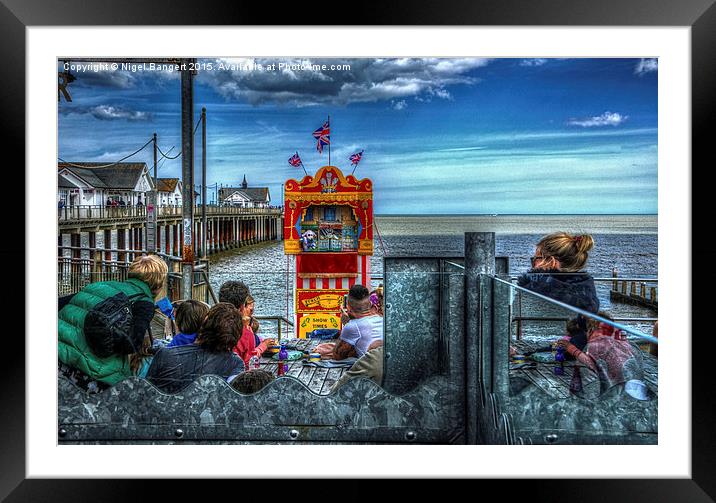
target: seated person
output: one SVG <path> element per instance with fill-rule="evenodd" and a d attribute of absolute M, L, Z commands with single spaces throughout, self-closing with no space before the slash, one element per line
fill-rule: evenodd
<path fill-rule="evenodd" d="M 244 394 L 252 394 L 258 392 L 275 379 L 274 375 L 267 371 L 262 369 L 250 369 L 237 375 L 231 382 L 231 386 L 236 390 Z"/>
<path fill-rule="evenodd" d="M 588 259 L 588 253 L 595 243 L 590 235 L 573 235 L 563 232 L 557 232 L 544 237 L 537 243 L 535 255 L 532 259 L 532 268 L 526 273 L 518 276 L 517 285 L 583 310 L 595 313 L 599 311 L 599 303 L 593 277 L 584 270 Z"/>
<path fill-rule="evenodd" d="M 161 349 L 156 353 L 147 373 L 147 380 L 163 391 L 173 393 L 185 388 L 199 376 L 209 374 L 217 375 L 229 379 L 238 374 L 244 370 L 244 362 L 231 351 L 240 337 L 241 315 L 230 303 L 218 303 L 210 309 L 201 327 L 193 344 Z"/>
<path fill-rule="evenodd" d="M 135 259 L 129 267 L 127 280 L 97 282 L 87 285 L 79 293 L 58 298 L 58 365 L 60 373 L 85 390 L 95 392 L 109 387 L 133 375 L 133 370 L 129 364 L 128 355 L 140 352 L 154 315 L 155 301 L 164 295 L 168 269 L 166 264 L 158 255 L 143 255 Z M 128 296 L 131 318 L 127 317 L 128 325 L 125 330 L 111 330 L 112 337 L 103 337 L 108 333 L 107 316 L 94 316 L 109 302 L 118 298 L 119 293 Z M 119 320 L 112 322 L 118 324 Z"/>
<path fill-rule="evenodd" d="M 377 340 L 370 344 L 367 352 L 362 357 L 357 360 L 349 370 L 345 372 L 332 388 L 331 393 L 335 391 L 349 380 L 354 378 L 365 377 L 372 379 L 377 385 L 382 385 L 384 355 L 383 344 L 383 340 Z"/>
<path fill-rule="evenodd" d="M 180 303 L 177 307 L 175 311 L 176 324 L 179 331 L 172 339 L 166 347 L 172 347 L 193 344 L 196 338 L 197 333 L 210 309 L 206 303 L 194 299 L 190 299 Z"/>
<path fill-rule="evenodd" d="M 591 319 L 587 322 L 587 343 L 583 352 L 565 338 L 558 341 L 558 345 L 564 347 L 565 351 L 598 375 L 600 384 L 600 392 L 603 393 L 615 385 L 624 384 L 626 393 L 635 398 L 641 400 L 647 400 L 647 388 L 644 381 L 641 350 L 621 337 L 620 330 L 606 323 Z M 610 315 L 599 311 L 598 316 L 611 320 Z"/>
<path fill-rule="evenodd" d="M 240 338 L 233 350 L 235 354 L 241 357 L 244 361 L 246 368 L 249 368 L 249 362 L 252 357 L 259 357 L 265 352 L 269 345 L 274 344 L 273 339 L 268 338 L 262 341 L 254 331 L 255 327 L 258 331 L 258 322 L 252 315 L 254 310 L 255 300 L 248 294 L 244 304 L 239 306 L 239 311 L 241 314 L 242 326 L 242 330 Z"/>
<path fill-rule="evenodd" d="M 258 327 L 258 321 L 253 318 L 253 314 L 255 307 L 255 301 L 251 296 L 248 288 L 242 281 L 225 281 L 220 288 L 219 293 L 219 301 L 229 303 L 235 306 L 241 313 L 241 334 L 237 343 L 233 349 L 234 353 L 241 357 L 245 364 L 246 368 L 248 368 L 251 357 L 256 356 L 260 357 L 270 344 L 274 343 L 272 339 L 267 339 L 262 342 L 254 332 L 252 326 Z"/>
<path fill-rule="evenodd" d="M 331 358 L 335 360 L 340 360 L 352 357 L 361 357 L 368 351 L 368 347 L 375 341 L 383 341 L 383 318 L 375 313 L 369 297 L 370 293 L 364 285 L 356 284 L 349 291 L 346 308 L 342 319 L 348 320 L 344 325 L 339 336 L 338 342 L 334 344 L 330 343 L 320 344 L 316 347 L 316 352 L 320 353 L 323 358 Z"/>

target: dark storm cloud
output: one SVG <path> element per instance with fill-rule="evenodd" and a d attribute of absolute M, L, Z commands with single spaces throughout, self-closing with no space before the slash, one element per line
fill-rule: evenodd
<path fill-rule="evenodd" d="M 306 106 L 321 104 L 342 104 L 396 100 L 408 97 L 435 97 L 449 100 L 451 95 L 445 88 L 457 84 L 474 84 L 479 80 L 467 74 L 472 70 L 488 64 L 488 59 L 466 58 L 459 59 L 419 58 L 385 59 L 294 58 L 290 59 L 220 59 L 210 60 L 213 70 L 199 72 L 198 80 L 209 86 L 226 99 L 247 102 L 252 104 L 273 103 Z"/>

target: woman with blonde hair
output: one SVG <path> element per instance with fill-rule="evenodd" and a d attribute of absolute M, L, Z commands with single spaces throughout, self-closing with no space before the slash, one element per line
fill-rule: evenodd
<path fill-rule="evenodd" d="M 518 277 L 518 285 L 546 296 L 583 310 L 595 313 L 599 312 L 599 303 L 593 277 L 584 270 L 588 259 L 588 254 L 594 246 L 594 241 L 591 235 L 585 234 L 572 235 L 565 232 L 555 232 L 544 237 L 537 243 L 535 255 L 532 259 L 531 269 L 526 273 Z M 572 336 L 572 342 L 581 350 L 586 344 L 586 319 L 582 316 L 577 316 L 576 320 L 578 327 L 577 334 Z"/>

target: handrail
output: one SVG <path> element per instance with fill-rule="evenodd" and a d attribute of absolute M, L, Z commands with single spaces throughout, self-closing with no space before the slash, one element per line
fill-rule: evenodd
<path fill-rule="evenodd" d="M 83 220 L 111 218 L 146 218 L 146 206 L 137 206 L 111 207 L 100 205 L 76 205 L 57 208 L 59 221 Z M 280 207 L 249 207 L 251 208 L 232 206 L 207 206 L 207 215 L 280 215 L 284 210 Z M 157 218 L 176 216 L 182 216 L 182 206 L 158 206 L 156 213 Z M 195 212 L 200 212 L 201 206 L 195 206 Z"/>
<path fill-rule="evenodd" d="M 637 277 L 633 278 L 627 277 L 597 277 L 592 279 L 595 281 L 603 282 L 626 281 L 658 282 L 658 277 Z M 457 267 L 463 269 L 465 269 L 464 265 L 459 264 L 449 261 L 445 261 L 446 263 Z M 518 279 L 520 276 L 510 276 L 509 279 L 513 281 Z M 548 274 L 561 274 L 552 272 Z M 575 274 L 573 273 L 561 273 L 564 274 Z"/>
<path fill-rule="evenodd" d="M 512 319 L 518 321 L 567 321 L 570 319 L 566 317 L 548 317 L 526 316 L 513 316 Z M 658 318 L 650 317 L 615 317 L 612 321 L 621 321 L 644 322 L 651 322 L 658 321 Z"/>
<path fill-rule="evenodd" d="M 658 338 L 650 336 L 627 326 L 602 317 L 597 314 L 578 308 L 522 287 L 496 277 L 491 277 L 496 281 L 504 284 L 519 291 L 521 291 L 550 303 L 586 317 L 594 319 L 630 333 L 635 336 L 658 345 Z"/>
<path fill-rule="evenodd" d="M 198 272 L 200 272 L 204 278 L 209 293 L 214 303 L 218 303 L 218 299 L 214 292 L 212 287 L 211 286 L 206 269 L 202 269 Z"/>
<path fill-rule="evenodd" d="M 658 282 L 658 277 L 602 277 L 594 277 L 592 281 L 599 282 L 631 281 L 650 282 Z M 561 274 L 576 274 L 574 273 L 559 273 L 552 272 L 544 274 L 556 275 Z M 518 276 L 510 276 L 510 279 L 514 281 L 518 279 Z M 540 274 L 535 272 L 530 274 Z"/>
<path fill-rule="evenodd" d="M 290 326 L 294 326 L 294 322 L 290 320 L 283 316 L 255 316 L 256 319 L 261 320 L 273 320 L 282 321 L 288 325 Z"/>

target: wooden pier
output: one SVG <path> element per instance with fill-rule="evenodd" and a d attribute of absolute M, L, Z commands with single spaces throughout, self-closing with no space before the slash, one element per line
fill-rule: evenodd
<path fill-rule="evenodd" d="M 96 248 L 97 233 L 103 233 L 104 248 L 112 248 L 106 244 L 116 242 L 116 248 L 120 250 L 142 249 L 147 240 L 146 235 L 147 212 L 145 206 L 119 207 L 91 206 L 58 207 L 58 246 L 62 245 L 62 234 L 70 234 L 72 247 L 80 247 L 82 234 L 87 233 L 90 248 Z M 204 256 L 264 241 L 281 239 L 281 222 L 283 210 L 279 208 L 247 208 L 224 206 L 207 206 L 206 250 L 200 249 L 203 242 L 201 218 L 194 217 L 193 227 L 194 256 Z M 182 206 L 166 206 L 157 208 L 157 250 L 173 256 L 180 256 L 182 251 L 179 244 L 183 242 Z M 118 261 L 130 260 L 126 252 L 120 251 Z M 200 215 L 201 207 L 195 207 L 195 215 Z M 112 258 L 105 254 L 107 261 Z M 79 258 L 75 253 L 74 258 Z"/>
<path fill-rule="evenodd" d="M 613 302 L 618 302 L 650 308 L 658 311 L 658 288 L 656 283 L 652 280 L 645 280 L 637 278 L 630 278 L 620 279 L 616 267 L 611 274 L 613 278 L 610 293 L 610 300 Z"/>
<path fill-rule="evenodd" d="M 87 206 L 58 208 L 58 295 L 74 293 L 92 281 L 125 280 L 129 265 L 137 256 L 152 250 L 147 250 L 147 215 L 145 206 L 119 207 Z M 206 256 L 241 247 L 282 238 L 282 208 L 245 208 L 225 206 L 206 206 L 206 249 L 202 249 L 202 221 L 194 217 L 193 232 L 193 255 L 195 259 L 195 275 L 192 287 L 192 298 L 209 300 L 208 263 Z M 180 245 L 183 241 L 182 208 L 173 206 L 158 207 L 157 222 L 156 251 L 164 257 L 169 267 L 168 289 L 170 300 L 181 298 L 181 276 L 182 250 Z M 63 237 L 66 233 L 70 235 L 69 246 L 64 245 Z M 101 237 L 101 247 L 98 242 L 98 233 Z M 197 206 L 196 213 L 201 211 Z"/>

